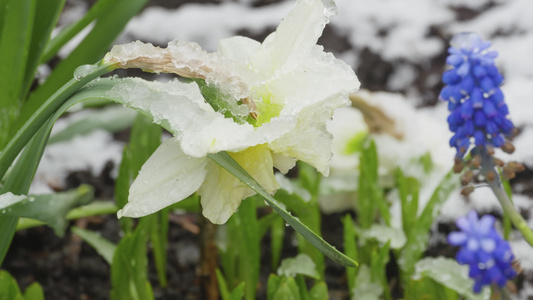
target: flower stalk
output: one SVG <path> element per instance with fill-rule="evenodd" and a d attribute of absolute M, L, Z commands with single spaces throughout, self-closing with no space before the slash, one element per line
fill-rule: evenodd
<path fill-rule="evenodd" d="M 514 226 L 519 230 L 526 241 L 533 247 L 533 232 L 524 219 L 516 209 L 504 189 L 499 176 L 494 176 L 496 167 L 490 155 L 485 151 L 481 152 L 482 157 L 481 172 L 485 177 L 489 186 L 500 203 L 504 212 L 509 218 Z"/>

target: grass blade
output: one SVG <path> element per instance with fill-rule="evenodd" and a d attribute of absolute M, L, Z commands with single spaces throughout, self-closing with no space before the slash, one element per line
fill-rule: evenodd
<path fill-rule="evenodd" d="M 113 257 L 116 250 L 117 246 L 111 242 L 101 236 L 100 233 L 80 228 L 73 226 L 70 230 L 77 235 L 83 240 L 94 248 L 97 252 L 97 253 L 101 255 L 107 263 L 111 265 L 113 261 Z"/>
<path fill-rule="evenodd" d="M 413 225 L 412 230 L 407 235 L 407 241 L 405 246 L 401 252 L 398 261 L 398 263 L 402 270 L 404 272 L 409 276 L 413 273 L 415 264 L 419 259 L 427 247 L 430 229 L 433 222 L 438 215 L 443 204 L 448 198 L 451 192 L 459 186 L 459 181 L 456 175 L 451 170 L 442 180 L 431 196 L 422 213 Z"/>

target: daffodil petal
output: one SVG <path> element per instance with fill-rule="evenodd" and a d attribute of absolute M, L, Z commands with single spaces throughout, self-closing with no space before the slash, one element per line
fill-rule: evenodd
<path fill-rule="evenodd" d="M 272 152 L 273 163 L 275 168 L 279 170 L 281 173 L 285 174 L 296 165 L 296 159 L 292 157 L 283 154 Z"/>
<path fill-rule="evenodd" d="M 196 191 L 202 184 L 206 175 L 206 171 L 207 157 L 195 158 L 188 156 L 181 151 L 179 142 L 175 137 L 167 140 L 161 145 L 158 148 L 142 167 L 137 177 L 130 188 L 128 203 L 117 214 L 119 218 L 123 216 L 132 217 L 141 217 L 155 212 L 184 199 Z"/>
<path fill-rule="evenodd" d="M 336 7 L 334 2 L 330 0 L 298 0 L 294 9 L 285 17 L 277 28 L 275 32 L 268 36 L 263 43 L 262 50 L 258 51 L 252 62 L 253 69 L 260 73 L 267 74 L 272 74 L 276 73 L 290 60 L 301 60 L 300 55 L 305 52 L 316 43 L 329 19 L 330 16 L 336 14 Z"/>
<path fill-rule="evenodd" d="M 207 174 L 204 184 L 199 188 L 198 192 L 201 197 L 203 215 L 215 224 L 224 224 L 238 208 L 242 200 L 255 194 L 255 192 L 226 170 L 213 162 L 209 162 L 207 166 Z M 258 145 L 236 153 L 229 153 L 267 192 L 273 193 L 280 187 L 273 176 L 273 162 L 271 153 L 265 145 Z"/>
<path fill-rule="evenodd" d="M 261 43 L 252 39 L 246 37 L 240 36 L 236 36 L 224 39 L 219 41 L 217 52 L 218 53 L 228 59 L 238 62 L 245 62 L 249 60 L 261 47 Z"/>

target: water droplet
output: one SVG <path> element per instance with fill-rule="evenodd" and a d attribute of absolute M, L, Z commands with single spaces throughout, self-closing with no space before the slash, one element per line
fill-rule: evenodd
<path fill-rule="evenodd" d="M 95 65 L 80 65 L 74 72 L 74 78 L 79 81 L 82 78 L 94 72 L 97 68 Z"/>
<path fill-rule="evenodd" d="M 53 200 L 49 200 L 48 204 L 51 206 L 55 204 L 55 201 Z"/>
<path fill-rule="evenodd" d="M 2 214 L 5 214 L 6 213 L 6 209 L 3 209 L 2 212 Z"/>
<path fill-rule="evenodd" d="M 35 200 L 35 198 L 34 197 L 30 197 L 28 198 L 29 202 L 34 202 Z"/>

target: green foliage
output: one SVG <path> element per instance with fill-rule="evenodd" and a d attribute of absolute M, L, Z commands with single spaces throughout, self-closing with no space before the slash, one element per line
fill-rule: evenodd
<path fill-rule="evenodd" d="M 260 243 L 259 224 L 256 214 L 256 205 L 254 199 L 250 198 L 242 202 L 237 212 L 229 219 L 225 228 L 225 239 L 227 239 L 223 246 L 219 242 L 219 251 L 224 271 L 228 279 L 229 287 L 234 287 L 238 284 L 245 283 L 245 299 L 256 299 L 256 292 L 257 282 L 259 278 L 260 258 Z"/>
<path fill-rule="evenodd" d="M 113 257 L 116 251 L 117 246 L 111 242 L 104 238 L 97 232 L 92 231 L 80 228 L 73 226 L 70 230 L 77 235 L 83 240 L 94 248 L 97 252 L 99 254 L 105 259 L 107 263 L 111 265 L 113 261 Z"/>
<path fill-rule="evenodd" d="M 243 296 L 244 298 L 244 292 L 245 282 L 241 282 L 230 294 L 226 279 L 220 270 L 221 269 L 215 269 L 216 273 L 217 281 L 220 293 L 222 300 L 238 300 L 242 299 Z"/>
<path fill-rule="evenodd" d="M 30 285 L 26 290 L 23 295 L 17 283 L 13 277 L 7 272 L 3 270 L 0 270 L 0 300 L 44 300 L 44 294 L 41 286 L 36 282 Z"/>
<path fill-rule="evenodd" d="M 71 210 L 66 214 L 65 219 L 68 220 L 73 220 L 85 217 L 95 216 L 98 215 L 115 214 L 118 209 L 114 203 L 107 201 L 94 201 L 87 205 L 77 207 Z M 46 224 L 46 223 L 33 219 L 24 218 L 20 218 L 16 227 L 17 231 L 29 228 Z"/>
<path fill-rule="evenodd" d="M 370 268 L 366 265 L 360 265 L 356 278 L 355 286 L 352 291 L 353 295 L 351 299 L 356 300 L 356 299 L 373 300 L 378 300 L 383 292 L 382 285 L 375 279 L 371 275 Z"/>
<path fill-rule="evenodd" d="M 293 212 L 299 220 L 319 236 L 321 236 L 321 222 L 320 209 L 318 202 L 319 189 L 321 177 L 315 169 L 309 165 L 304 163 L 298 163 L 298 178 L 295 180 L 290 180 L 281 175 L 275 177 L 282 188 L 278 191 L 275 196 L 281 202 L 285 205 L 288 210 Z M 299 252 L 311 257 L 315 264 L 321 278 L 324 277 L 325 264 L 323 254 L 319 251 L 311 244 L 307 242 L 303 236 L 298 235 L 298 248 Z"/>
<path fill-rule="evenodd" d="M 438 215 L 443 204 L 447 200 L 450 193 L 458 187 L 459 183 L 457 176 L 450 171 L 442 180 L 432 195 L 421 214 L 412 225 L 412 229 L 406 233 L 407 239 L 407 243 L 400 253 L 398 260 L 398 264 L 408 278 L 412 273 L 413 275 L 415 263 L 419 260 L 426 249 L 429 238 L 429 233 L 431 226 Z"/>
<path fill-rule="evenodd" d="M 76 189 L 64 192 L 49 194 L 29 196 L 18 196 L 12 195 L 10 200 L 0 201 L 0 209 L 3 215 L 35 219 L 46 223 L 53 228 L 56 235 L 63 236 L 65 230 L 68 224 L 66 219 L 66 215 L 71 208 L 88 203 L 93 200 L 94 196 L 93 188 L 87 185 L 82 185 Z M 5 205 L 12 201 L 17 201 L 9 205 Z M 7 194 L 2 196 L 8 196 Z"/>
<path fill-rule="evenodd" d="M 344 253 L 349 257 L 356 261 L 359 261 L 358 249 L 356 241 L 356 237 L 353 220 L 348 213 L 342 220 L 343 224 L 343 229 Z M 346 273 L 348 289 L 351 296 L 353 296 L 353 290 L 355 286 L 356 279 L 357 273 L 357 269 L 353 268 L 346 268 Z"/>
<path fill-rule="evenodd" d="M 419 197 L 419 184 L 416 178 L 410 177 L 405 177 L 400 169 L 396 169 L 396 182 L 398 187 L 400 199 L 401 200 L 402 218 L 403 231 L 406 234 L 410 233 L 417 218 L 418 213 Z"/>
<path fill-rule="evenodd" d="M 358 213 L 358 223 L 363 228 L 369 228 L 375 221 L 377 210 L 379 212 L 384 222 L 388 225 L 390 225 L 390 215 L 387 202 L 379 185 L 378 176 L 378 160 L 376 147 L 374 142 L 372 140 L 369 146 L 363 149 L 360 156 L 360 167 L 359 182 L 357 194 L 357 201 L 355 206 Z"/>
<path fill-rule="evenodd" d="M 44 83 L 32 92 L 27 102 L 22 108 L 19 120 L 19 126 L 25 122 L 37 109 L 40 105 L 56 91 L 66 84 L 78 66 L 86 64 L 92 64 L 99 60 L 106 52 L 111 44 L 118 36 L 128 21 L 146 4 L 148 0 L 99 0 L 90 10 L 87 16 L 78 21 L 82 25 L 75 25 L 75 31 L 70 26 L 64 30 L 71 30 L 73 32 L 65 35 L 58 35 L 60 40 L 59 45 L 64 44 L 73 37 L 79 31 L 94 20 L 94 25 L 90 32 L 76 48 L 63 60 L 58 64 Z M 42 59 L 48 59 L 54 56 L 60 47 L 50 45 L 47 49 L 46 54 Z"/>
<path fill-rule="evenodd" d="M 146 300 L 155 299 L 147 275 L 147 266 L 148 262 L 147 257 L 146 245 L 149 233 L 149 228 L 147 228 L 147 223 L 142 220 L 135 230 L 124 237 L 117 246 L 115 252 L 121 255 L 114 255 L 111 267 L 111 280 L 112 284 L 111 297 L 112 300 Z"/>
<path fill-rule="evenodd" d="M 111 105 L 109 106 L 91 113 L 79 120 L 71 124 L 66 128 L 58 132 L 51 136 L 48 142 L 49 144 L 69 140 L 78 135 L 85 135 L 97 129 L 105 130 L 111 132 L 117 132 L 132 126 L 134 120 L 137 113 L 133 110 L 117 105 Z"/>
<path fill-rule="evenodd" d="M 300 300 L 325 300 L 329 298 L 326 284 L 322 281 L 317 281 L 309 291 L 304 276 L 307 276 L 315 279 L 319 278 L 319 273 L 310 257 L 304 254 L 300 254 L 294 258 L 288 258 L 283 260 L 279 269 L 278 270 L 278 275 L 271 274 L 267 283 L 267 299 L 277 300 L 277 299 Z"/>
<path fill-rule="evenodd" d="M 295 277 L 297 275 L 304 275 L 312 278 L 319 279 L 320 277 L 317 271 L 314 263 L 309 256 L 303 254 L 299 254 L 293 258 L 288 258 L 283 260 L 280 267 L 279 267 L 277 272 L 279 276 L 291 277 Z"/>
<path fill-rule="evenodd" d="M 429 281 L 415 283 L 415 287 L 411 287 L 412 290 L 420 289 L 420 286 L 429 283 L 431 288 L 425 287 L 426 293 L 436 295 L 450 295 L 446 297 L 436 298 L 439 299 L 458 299 L 457 294 L 464 296 L 468 299 L 475 300 L 487 299 L 489 292 L 487 288 L 481 294 L 474 294 L 472 290 L 473 281 L 468 275 L 468 267 L 460 265 L 453 259 L 439 257 L 437 258 L 425 258 L 418 261 L 415 266 L 416 272 L 412 278 L 417 279 L 424 278 L 424 279 L 428 278 L 434 281 L 434 283 L 428 282 Z"/>

